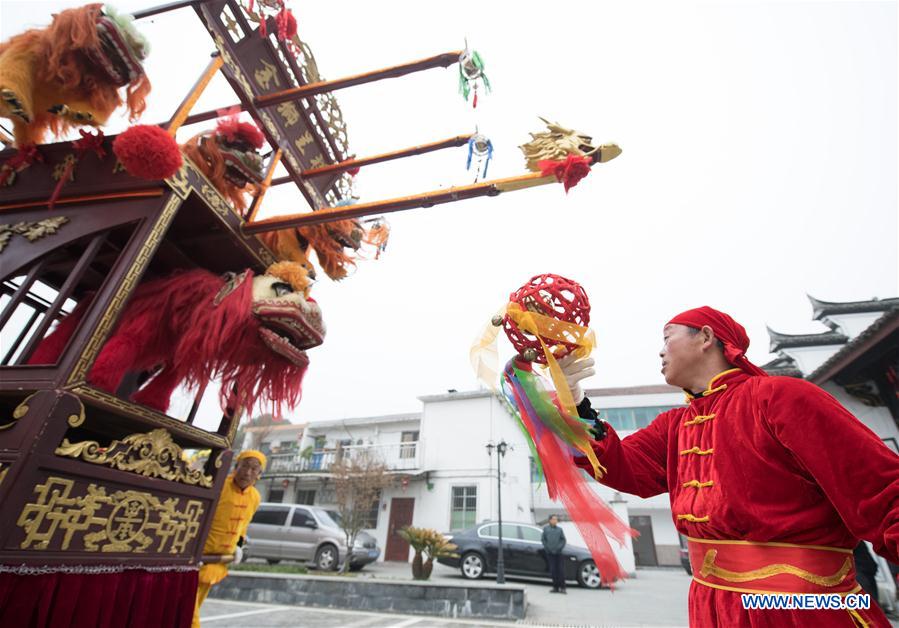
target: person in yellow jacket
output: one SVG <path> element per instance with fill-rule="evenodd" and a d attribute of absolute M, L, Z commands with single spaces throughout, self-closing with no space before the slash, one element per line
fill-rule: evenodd
<path fill-rule="evenodd" d="M 235 470 L 226 480 L 216 507 L 210 531 L 203 551 L 204 555 L 233 555 L 246 534 L 247 528 L 261 501 L 261 497 L 254 485 L 266 467 L 266 456 L 257 450 L 245 450 L 238 455 Z M 193 619 L 193 628 L 200 628 L 200 607 L 206 598 L 211 587 L 224 579 L 229 572 L 226 563 L 208 563 L 201 566 L 199 573 L 196 607 Z"/>

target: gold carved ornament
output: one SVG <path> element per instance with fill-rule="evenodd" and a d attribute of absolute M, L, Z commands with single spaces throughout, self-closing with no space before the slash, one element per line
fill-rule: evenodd
<path fill-rule="evenodd" d="M 110 467 L 124 471 L 134 472 L 149 477 L 155 477 L 211 489 L 214 477 L 205 474 L 200 470 L 191 469 L 182 456 L 183 449 L 173 441 L 168 431 L 162 428 L 157 428 L 145 434 L 132 434 L 121 440 L 113 440 L 108 447 L 101 447 L 97 441 L 84 441 L 73 444 L 66 438 L 55 451 L 56 454 Z"/>
<path fill-rule="evenodd" d="M 530 134 L 532 139 L 519 147 L 525 155 L 527 169 L 534 172 L 542 171 L 539 162 L 545 160 L 564 160 L 568 155 L 585 156 L 594 156 L 595 160 L 598 152 L 598 162 L 607 162 L 621 154 L 621 150 L 616 144 L 608 144 L 595 146 L 591 137 L 576 130 L 564 127 L 540 117 L 540 119 L 547 127 L 546 131 Z"/>
<path fill-rule="evenodd" d="M 198 535 L 204 509 L 201 501 L 184 499 L 172 498 L 162 500 L 147 491 L 121 490 L 107 494 L 106 487 L 92 483 L 87 486 L 85 495 L 73 496 L 74 480 L 51 476 L 43 483 L 35 486 L 36 501 L 24 505 L 16 524 L 24 530 L 26 537 L 20 544 L 21 549 L 47 550 L 56 536 L 61 535 L 60 549 L 94 552 L 144 552 L 178 554 L 184 553 L 189 543 Z M 76 535 L 81 535 L 81 546 L 77 544 Z"/>
<path fill-rule="evenodd" d="M 5 430 L 15 425 L 17 421 L 25 416 L 29 412 L 30 408 L 29 404 L 32 398 L 39 394 L 40 391 L 31 394 L 22 401 L 14 410 L 12 416 L 12 420 L 6 423 L 0 424 L 0 430 Z M 67 421 L 71 427 L 78 427 L 85 421 L 85 409 L 79 398 L 74 397 L 79 406 L 79 413 L 70 415 L 67 419 Z"/>
<path fill-rule="evenodd" d="M 5 430 L 15 425 L 17 421 L 23 417 L 29 412 L 29 401 L 39 393 L 33 393 L 24 399 L 14 410 L 12 416 L 12 420 L 6 423 L 0 424 L 0 430 Z"/>
<path fill-rule="evenodd" d="M 64 216 L 58 216 L 37 221 L 29 222 L 20 222 L 12 224 L 0 224 L 0 252 L 2 252 L 14 235 L 20 235 L 26 238 L 30 242 L 34 242 L 46 236 L 55 234 L 69 219 Z"/>
<path fill-rule="evenodd" d="M 174 174 L 165 181 L 181 199 L 185 199 L 189 196 L 191 189 L 189 174 L 191 167 L 188 160 L 184 159 L 181 168 Z"/>

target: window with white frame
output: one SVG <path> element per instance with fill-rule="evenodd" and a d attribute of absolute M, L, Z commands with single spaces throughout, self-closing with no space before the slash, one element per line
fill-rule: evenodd
<path fill-rule="evenodd" d="M 419 439 L 419 431 L 405 431 L 401 433 L 400 459 L 410 459 L 415 458 L 416 450 L 416 446 Z"/>
<path fill-rule="evenodd" d="M 450 529 L 454 531 L 467 529 L 472 527 L 476 524 L 477 508 L 477 486 L 454 486 L 452 489 Z"/>

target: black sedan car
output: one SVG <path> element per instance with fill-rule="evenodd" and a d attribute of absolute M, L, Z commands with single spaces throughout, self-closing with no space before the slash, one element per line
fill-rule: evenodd
<path fill-rule="evenodd" d="M 495 573 L 498 553 L 498 537 L 499 525 L 494 522 L 485 522 L 464 532 L 447 535 L 457 547 L 457 558 L 438 558 L 439 563 L 460 569 L 463 576 L 469 579 L 477 579 L 488 573 Z M 504 569 L 507 575 L 534 577 L 549 577 L 548 565 L 541 540 L 542 528 L 532 524 L 503 522 L 502 526 Z M 575 581 L 581 586 L 591 589 L 599 589 L 601 580 L 599 571 L 587 549 L 567 544 L 563 551 L 563 561 L 566 580 Z"/>

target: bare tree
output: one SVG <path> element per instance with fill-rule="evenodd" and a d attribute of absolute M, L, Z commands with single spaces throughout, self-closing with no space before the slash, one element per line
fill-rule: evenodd
<path fill-rule="evenodd" d="M 272 414 L 262 414 L 244 422 L 239 428 L 235 439 L 235 443 L 240 443 L 242 449 L 262 449 L 264 439 L 272 432 L 274 426 L 279 425 L 284 423 L 283 419 L 276 419 Z"/>
<path fill-rule="evenodd" d="M 358 535 L 366 526 L 371 510 L 378 504 L 382 490 L 392 485 L 394 478 L 387 474 L 388 467 L 367 449 L 363 449 L 337 456 L 331 468 L 333 479 L 337 512 L 340 516 L 339 523 L 345 534 L 348 555 L 343 562 L 340 572 L 345 573 L 349 567 L 349 558 Z"/>

